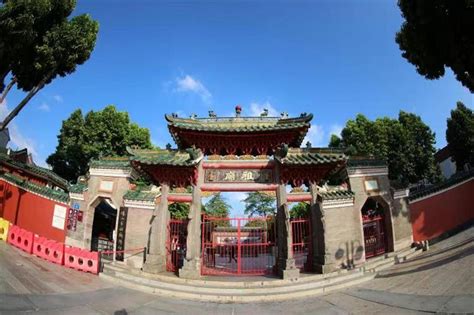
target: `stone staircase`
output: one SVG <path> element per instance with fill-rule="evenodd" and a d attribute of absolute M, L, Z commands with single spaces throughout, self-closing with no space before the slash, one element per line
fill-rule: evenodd
<path fill-rule="evenodd" d="M 306 297 L 323 294 L 363 283 L 374 278 L 378 271 L 385 269 L 400 261 L 406 260 L 420 252 L 410 248 L 401 251 L 372 259 L 362 266 L 351 270 L 343 270 L 326 274 L 304 274 L 297 280 L 285 280 L 260 277 L 258 281 L 249 278 L 233 279 L 229 281 L 213 278 L 206 278 L 198 280 L 183 279 L 170 275 L 161 274 L 155 275 L 144 273 L 140 270 L 127 268 L 124 264 L 116 263 L 106 264 L 100 277 L 111 281 L 117 284 L 144 292 L 167 297 L 213 302 L 228 303 L 243 303 L 271 301 L 275 301 Z"/>

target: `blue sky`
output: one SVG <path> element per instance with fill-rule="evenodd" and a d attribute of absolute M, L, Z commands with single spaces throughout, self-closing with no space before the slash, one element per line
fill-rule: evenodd
<path fill-rule="evenodd" d="M 403 59 L 393 37 L 403 21 L 395 1 L 257 1 L 222 1 L 190 2 L 79 0 L 75 14 L 89 13 L 100 22 L 100 31 L 96 47 L 89 61 L 68 77 L 56 79 L 36 96 L 12 123 L 12 148 L 29 147 L 38 163 L 44 166 L 44 160 L 54 151 L 61 123 L 74 109 L 98 110 L 110 103 L 129 112 L 133 121 L 150 129 L 153 143 L 162 146 L 171 141 L 164 119 L 164 113 L 178 112 L 181 116 L 195 113 L 204 117 L 211 108 L 219 115 L 230 115 L 236 104 L 241 104 L 245 115 L 256 115 L 265 107 L 276 113 L 287 110 L 292 116 L 306 111 L 314 114 L 313 125 L 308 136 L 314 146 L 326 146 L 331 133 L 340 131 L 345 122 L 360 112 L 373 119 L 382 116 L 396 117 L 400 109 L 418 114 L 436 133 L 438 148 L 445 145 L 446 119 L 458 99 L 472 108 L 473 95 L 456 80 L 449 69 L 441 80 L 429 81 L 417 74 L 414 67 Z M 6 106 L 11 109 L 24 94 L 14 91 L 8 96 Z M 3 103 L 1 112 L 7 111 Z"/>

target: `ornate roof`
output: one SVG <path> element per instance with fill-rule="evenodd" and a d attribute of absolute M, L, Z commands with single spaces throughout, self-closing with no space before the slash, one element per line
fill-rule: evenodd
<path fill-rule="evenodd" d="M 216 117 L 213 113 L 207 118 L 199 118 L 194 115 L 189 118 L 182 118 L 175 115 L 165 115 L 171 135 L 179 148 L 186 148 L 195 145 L 203 150 L 208 150 L 217 152 L 228 147 L 228 144 L 236 149 L 268 148 L 272 149 L 283 143 L 288 143 L 293 147 L 299 147 L 305 136 L 310 126 L 313 115 L 304 113 L 300 117 L 288 118 L 286 114 L 282 114 L 282 117 L 268 117 L 265 113 L 258 117 L 240 117 L 240 110 L 235 117 Z M 260 137 L 257 140 L 255 136 Z"/>
<path fill-rule="evenodd" d="M 134 162 L 138 162 L 139 164 L 152 165 L 175 166 L 193 166 L 197 164 L 203 158 L 202 154 L 199 150 L 190 148 L 186 150 L 167 150 L 163 149 L 149 150 L 139 150 L 127 148 L 127 150 L 131 156 L 130 157 L 130 161 Z"/>
<path fill-rule="evenodd" d="M 53 189 L 46 186 L 36 184 L 30 181 L 24 179 L 18 176 L 8 173 L 3 173 L 5 174 L 0 174 L 0 178 L 2 178 L 28 191 L 32 192 L 50 199 L 65 203 L 69 202 L 69 197 L 68 193 L 58 190 Z"/>
<path fill-rule="evenodd" d="M 141 201 L 154 202 L 154 200 L 160 195 L 159 191 L 154 192 L 150 191 L 132 190 L 128 190 L 123 197 L 124 199 L 128 200 Z"/>
<path fill-rule="evenodd" d="M 89 164 L 90 169 L 91 168 L 108 169 L 123 169 L 125 170 L 130 169 L 131 166 L 128 157 L 107 157 L 96 160 L 91 160 Z"/>
<path fill-rule="evenodd" d="M 347 162 L 347 156 L 341 151 L 327 148 L 289 148 L 286 153 L 276 155 L 275 159 L 284 165 L 299 166 L 327 164 L 334 163 L 343 162 Z"/>
<path fill-rule="evenodd" d="M 302 114 L 302 116 L 294 118 L 290 118 L 268 117 L 264 116 L 258 117 L 224 117 L 202 118 L 182 118 L 171 115 L 164 115 L 170 126 L 171 126 L 194 131 L 223 132 L 229 132 L 250 133 L 258 131 L 269 131 L 291 129 L 303 127 L 309 127 L 313 116 L 312 114 Z"/>
<path fill-rule="evenodd" d="M 355 195 L 355 193 L 349 190 L 331 190 L 333 191 L 322 192 L 321 195 L 324 200 L 332 200 L 349 199 L 354 197 Z"/>
<path fill-rule="evenodd" d="M 48 169 L 38 166 L 34 164 L 28 164 L 17 161 L 11 158 L 8 154 L 4 153 L 0 153 L 0 161 L 13 168 L 22 170 L 34 176 L 50 182 L 59 187 L 63 189 L 67 190 L 69 185 L 67 181 L 52 171 Z"/>

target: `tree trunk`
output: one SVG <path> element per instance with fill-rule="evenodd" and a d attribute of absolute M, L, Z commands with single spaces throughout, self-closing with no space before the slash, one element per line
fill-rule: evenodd
<path fill-rule="evenodd" d="M 41 81 L 40 81 L 38 85 L 34 87 L 22 101 L 16 106 L 4 120 L 4 121 L 0 123 L 0 131 L 3 131 L 7 126 L 12 119 L 18 115 L 18 114 L 34 95 L 36 95 L 38 91 L 42 89 L 48 80 L 51 76 L 52 75 L 48 75 Z"/>
<path fill-rule="evenodd" d="M 0 105 L 4 101 L 8 93 L 17 81 L 16 77 L 14 77 L 6 87 L 2 93 L 0 97 Z"/>

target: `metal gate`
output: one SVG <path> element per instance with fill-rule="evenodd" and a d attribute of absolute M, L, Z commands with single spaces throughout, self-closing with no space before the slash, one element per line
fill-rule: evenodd
<path fill-rule="evenodd" d="M 366 258 L 368 258 L 386 253 L 387 245 L 383 217 L 379 215 L 377 216 L 363 216 L 363 226 L 364 234 L 365 252 Z"/>
<path fill-rule="evenodd" d="M 176 272 L 182 267 L 184 258 L 186 254 L 186 247 L 187 229 L 188 221 L 186 218 L 185 220 L 171 219 L 168 225 L 168 229 L 166 246 L 167 250 L 167 264 L 166 262 L 167 271 Z"/>
<path fill-rule="evenodd" d="M 295 260 L 296 267 L 303 271 L 311 271 L 312 267 L 312 234 L 310 220 L 309 218 L 297 218 L 291 219 L 292 235 L 292 246 L 293 256 Z"/>
<path fill-rule="evenodd" d="M 202 275 L 259 275 L 272 273 L 275 262 L 276 252 L 275 217 L 249 218 L 217 218 L 204 216 L 202 226 Z"/>

